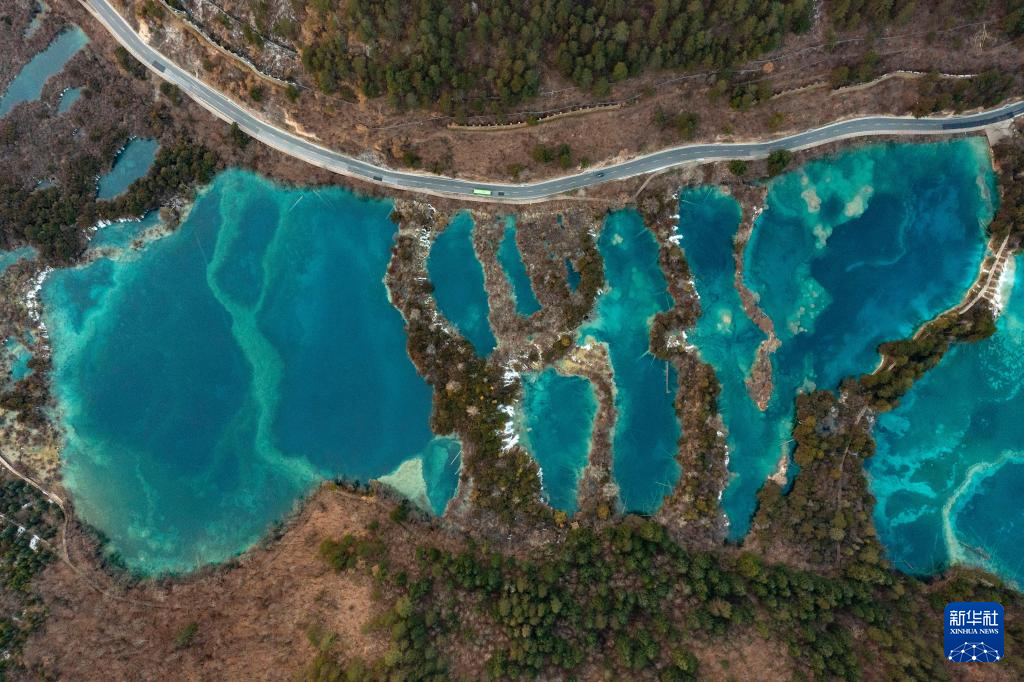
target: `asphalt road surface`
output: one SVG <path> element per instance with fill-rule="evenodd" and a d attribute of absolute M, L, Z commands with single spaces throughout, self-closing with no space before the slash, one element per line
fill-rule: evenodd
<path fill-rule="evenodd" d="M 688 145 L 667 149 L 612 165 L 593 168 L 571 175 L 529 184 L 502 184 L 464 180 L 422 173 L 388 169 L 336 152 L 275 126 L 174 63 L 143 41 L 122 16 L 105 0 L 80 0 L 125 48 L 157 75 L 177 86 L 190 97 L 223 120 L 236 123 L 245 132 L 267 145 L 318 167 L 377 184 L 416 192 L 503 202 L 528 202 L 546 199 L 603 183 L 645 174 L 689 163 L 725 160 L 763 158 L 776 149 L 800 150 L 846 138 L 879 135 L 946 134 L 980 129 L 1024 114 L 1024 102 L 1015 102 L 990 110 L 968 115 L 923 118 L 876 116 L 840 121 L 785 137 L 762 142 Z"/>

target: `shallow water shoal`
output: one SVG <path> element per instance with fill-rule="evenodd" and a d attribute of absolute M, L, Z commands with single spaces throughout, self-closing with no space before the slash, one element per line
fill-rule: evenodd
<path fill-rule="evenodd" d="M 449 502 L 454 496 L 458 486 L 461 461 L 461 442 L 456 438 L 448 436 L 435 436 L 423 450 L 414 457 L 404 462 L 392 472 L 377 479 L 392 487 L 421 508 L 436 515 L 443 515 Z"/>
<path fill-rule="evenodd" d="M 29 362 L 33 356 L 32 352 L 27 348 L 21 340 L 10 336 L 4 343 L 4 347 L 10 357 L 11 370 L 10 373 L 10 382 L 16 382 L 30 375 L 33 371 L 29 366 Z"/>
<path fill-rule="evenodd" d="M 8 251 L 0 251 L 0 277 L 13 265 L 20 260 L 32 260 L 38 256 L 38 251 L 33 247 L 28 246 Z"/>

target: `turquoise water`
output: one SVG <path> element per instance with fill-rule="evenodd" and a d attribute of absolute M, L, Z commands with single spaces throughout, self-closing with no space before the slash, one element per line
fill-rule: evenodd
<path fill-rule="evenodd" d="M 33 259 L 37 257 L 38 253 L 34 247 L 22 247 L 9 251 L 0 251 L 0 276 L 2 276 L 12 265 L 20 260 L 27 259 Z"/>
<path fill-rule="evenodd" d="M 753 495 L 769 473 L 767 469 L 779 459 L 782 445 L 788 438 L 788 419 L 760 411 L 748 391 L 745 382 L 750 372 L 757 349 L 766 336 L 746 315 L 734 284 L 735 268 L 733 239 L 741 218 L 740 206 L 733 198 L 712 188 L 697 188 L 680 193 L 679 235 L 700 298 L 702 313 L 695 326 L 688 334 L 688 340 L 697 347 L 702 359 L 713 366 L 721 388 L 717 404 L 727 429 L 730 483 L 722 500 L 723 510 L 730 520 L 730 535 L 735 538 L 745 534 L 752 509 Z"/>
<path fill-rule="evenodd" d="M 100 178 L 98 185 L 97 199 L 104 200 L 109 200 L 121 194 L 135 181 L 145 176 L 155 159 L 160 144 L 155 140 L 144 138 L 137 138 L 130 141 L 117 158 L 111 170 Z"/>
<path fill-rule="evenodd" d="M 1018 261 L 1017 275 L 1012 281 L 1013 293 L 993 337 L 977 343 L 954 347 L 933 370 L 918 382 L 895 410 L 880 415 L 876 429 L 877 453 L 868 462 L 870 487 L 877 500 L 874 515 L 880 537 L 896 567 L 915 574 L 930 574 L 952 563 L 972 564 L 990 570 L 1019 585 L 1024 584 L 1024 555 L 1019 551 L 1024 512 L 1018 500 L 1024 485 L 1024 396 L 1020 389 L 1024 371 L 1024 278 Z"/>
<path fill-rule="evenodd" d="M 66 113 L 78 100 L 82 93 L 82 88 L 75 87 L 77 88 L 67 88 L 62 94 L 58 106 L 58 114 Z"/>
<path fill-rule="evenodd" d="M 734 475 L 722 501 L 731 521 L 730 536 L 735 539 L 745 534 L 755 503 L 756 491 L 775 466 L 789 438 L 795 394 L 816 388 L 835 389 L 845 376 L 871 371 L 878 361 L 877 346 L 882 341 L 907 337 L 922 323 L 957 302 L 975 276 L 984 250 L 983 226 L 991 220 L 997 190 L 985 140 L 976 138 L 942 143 L 874 145 L 841 154 L 834 159 L 814 162 L 770 182 L 766 211 L 760 216 L 745 255 L 746 281 L 773 322 L 783 346 L 772 356 L 775 390 L 762 425 L 752 426 L 735 417 L 726 423 L 731 432 L 762 432 L 768 440 L 752 440 L 750 446 L 736 440 L 730 468 Z M 737 382 L 723 382 L 723 390 L 740 391 Z"/>
<path fill-rule="evenodd" d="M 4 116 L 20 103 L 38 100 L 48 79 L 61 71 L 66 63 L 83 47 L 88 43 L 88 38 L 78 26 L 73 26 L 57 36 L 46 49 L 35 56 L 25 65 L 8 86 L 0 100 L 0 117 Z"/>
<path fill-rule="evenodd" d="M 4 343 L 4 347 L 11 357 L 11 368 L 10 379 L 13 381 L 18 381 L 30 375 L 34 371 L 27 365 L 33 356 L 30 350 L 18 339 L 10 336 Z"/>
<path fill-rule="evenodd" d="M 480 356 L 488 356 L 497 344 L 488 320 L 489 306 L 484 281 L 483 269 L 475 254 L 472 241 L 473 221 L 469 213 L 458 213 L 451 223 L 436 239 L 430 251 L 427 264 L 430 280 L 434 287 L 434 296 L 440 311 L 473 346 Z"/>
<path fill-rule="evenodd" d="M 118 260 L 100 259 L 82 268 L 56 271 L 46 281 L 42 294 L 53 351 L 55 393 L 66 429 L 64 480 L 82 517 L 102 531 L 130 568 L 147 573 L 181 571 L 224 559 L 249 547 L 321 478 L 341 476 L 364 481 L 385 474 L 423 450 L 432 437 L 428 427 L 431 393 L 407 357 L 402 319 L 388 301 L 383 281 L 396 228 L 389 220 L 390 203 L 362 199 L 340 189 L 289 190 L 242 171 L 220 173 L 176 232 Z M 444 476 L 427 466 L 431 480 Z"/>
<path fill-rule="evenodd" d="M 620 497 L 625 510 L 652 512 L 659 507 L 664 496 L 670 493 L 680 473 L 675 457 L 680 428 L 674 409 L 674 399 L 678 384 L 675 370 L 649 353 L 650 321 L 656 313 L 671 308 L 672 302 L 658 260 L 658 244 L 635 210 L 610 213 L 599 237 L 598 248 L 604 260 L 607 291 L 597 299 L 593 322 L 580 329 L 580 337 L 585 344 L 591 339 L 608 344 L 617 392 L 616 405 L 618 412 L 613 441 L 613 473 L 620 488 Z"/>
<path fill-rule="evenodd" d="M 580 475 L 587 464 L 592 428 L 598 405 L 590 380 L 574 376 L 564 376 L 549 368 L 542 373 L 523 376 L 523 426 L 525 430 L 523 442 L 537 461 L 542 471 L 543 490 L 551 506 L 573 514 L 577 508 L 577 486 Z"/>
<path fill-rule="evenodd" d="M 577 291 L 582 278 L 581 274 L 575 270 L 570 259 L 566 258 L 565 260 L 565 264 L 567 272 L 567 281 L 570 291 L 574 293 Z"/>
<path fill-rule="evenodd" d="M 528 317 L 541 309 L 541 305 L 536 298 L 523 260 L 516 242 L 516 229 L 514 218 L 509 217 L 506 226 L 502 241 L 497 253 L 498 260 L 505 272 L 512 286 L 517 311 L 520 315 Z"/>
<path fill-rule="evenodd" d="M 99 228 L 90 239 L 88 248 L 93 251 L 103 248 L 123 249 L 128 247 L 147 230 L 159 226 L 161 222 L 158 211 L 152 211 L 139 220 L 128 220 L 118 221 Z"/>
<path fill-rule="evenodd" d="M 457 489 L 461 464 L 461 443 L 456 437 L 438 436 L 431 440 L 421 455 L 423 465 L 426 490 L 431 509 L 435 515 L 442 515 Z"/>

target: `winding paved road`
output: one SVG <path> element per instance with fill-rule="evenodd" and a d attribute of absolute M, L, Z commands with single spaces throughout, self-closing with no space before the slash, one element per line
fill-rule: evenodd
<path fill-rule="evenodd" d="M 1015 102 L 990 110 L 968 115 L 924 118 L 876 116 L 841 121 L 788 136 L 763 142 L 689 145 L 667 149 L 619 163 L 566 176 L 529 184 L 501 184 L 464 180 L 422 173 L 387 169 L 329 149 L 273 125 L 171 61 L 145 42 L 107 0 L 80 0 L 86 7 L 128 51 L 159 76 L 177 86 L 198 103 L 226 122 L 234 122 L 244 131 L 270 147 L 324 169 L 378 184 L 416 192 L 503 202 L 532 202 L 566 194 L 578 189 L 653 172 L 688 163 L 761 158 L 778 149 L 800 150 L 846 138 L 879 135 L 944 134 L 977 130 L 1024 114 L 1024 102 Z M 490 191 L 489 197 L 474 197 L 474 190 Z"/>

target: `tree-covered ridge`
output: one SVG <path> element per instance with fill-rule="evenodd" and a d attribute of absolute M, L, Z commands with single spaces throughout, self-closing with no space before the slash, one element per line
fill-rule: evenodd
<path fill-rule="evenodd" d="M 602 528 L 583 527 L 567 531 L 559 542 L 526 558 L 480 546 L 466 538 L 461 549 L 439 547 L 421 531 L 420 523 L 392 512 L 391 523 L 372 523 L 365 534 L 324 540 L 319 553 L 334 569 L 363 571 L 374 577 L 376 591 L 389 607 L 373 625 L 390 637 L 390 647 L 379 660 L 338 660 L 323 632 L 310 633 L 321 652 L 302 675 L 304 680 L 590 679 L 683 680 L 728 678 L 721 658 L 736 641 L 760 641 L 770 659 L 785 661 L 794 679 L 863 679 L 942 680 L 951 678 L 942 653 L 942 609 L 947 602 L 962 599 L 1001 601 L 1007 608 L 1019 608 L 1020 595 L 979 571 L 959 570 L 932 586 L 883 568 L 868 579 L 851 574 L 836 576 L 769 563 L 753 553 L 727 549 L 696 551 L 679 546 L 660 524 L 631 515 Z M 1024 638 L 1024 629 L 1018 623 L 1007 627 L 1008 647 Z M 427 538 L 414 553 L 401 547 L 411 534 Z M 1020 662 L 1007 659 L 1008 675 L 1020 674 Z"/>
<path fill-rule="evenodd" d="M 903 23 L 911 19 L 918 10 L 933 4 L 935 11 L 939 14 L 964 20 L 976 19 L 991 9 L 997 9 L 1001 14 L 1000 28 L 1014 37 L 1024 32 L 1024 3 L 1016 0 L 826 0 L 827 12 L 834 26 L 841 30 L 854 30 L 865 27 L 879 28 L 892 23 Z"/>
<path fill-rule="evenodd" d="M 36 489 L 5 472 L 0 475 L 0 654 L 0 680 L 19 667 L 21 650 L 28 636 L 43 623 L 46 616 L 46 607 L 32 589 L 32 582 L 39 572 L 54 559 L 51 543 L 56 534 L 56 526 L 62 518 L 60 510 L 48 502 Z"/>
<path fill-rule="evenodd" d="M 538 94 L 543 72 L 554 70 L 578 86 L 599 95 L 607 93 L 611 84 L 650 69 L 721 69 L 741 63 L 780 46 L 787 33 L 808 31 L 813 16 L 810 0 L 656 0 L 652 2 L 545 0 L 509 3 L 486 0 L 451 2 L 420 0 L 415 2 L 355 0 L 340 4 L 329 0 L 311 0 L 307 10 L 315 27 L 312 42 L 302 52 L 303 63 L 322 91 L 352 95 L 355 88 L 370 98 L 385 95 L 395 107 L 438 107 L 447 114 L 494 112 Z"/>

